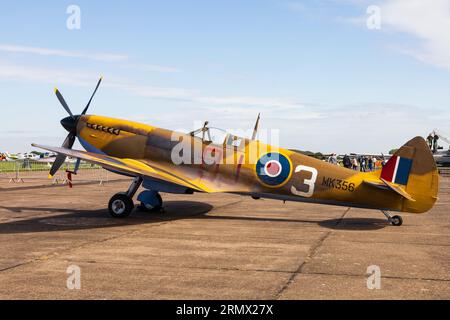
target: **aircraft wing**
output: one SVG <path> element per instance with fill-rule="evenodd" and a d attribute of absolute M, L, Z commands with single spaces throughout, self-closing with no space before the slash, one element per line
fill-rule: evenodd
<path fill-rule="evenodd" d="M 195 168 L 187 168 L 183 166 L 178 166 L 164 162 L 158 162 L 146 159 L 143 161 L 133 159 L 112 157 L 102 154 L 76 150 L 59 147 L 55 147 L 33 144 L 33 146 L 56 153 L 83 160 L 87 162 L 96 164 L 110 170 L 129 175 L 148 177 L 160 180 L 189 188 L 195 191 L 211 193 L 222 192 L 252 192 L 252 187 L 247 183 L 243 183 L 227 180 L 218 180 L 214 175 Z"/>
<path fill-rule="evenodd" d="M 71 157 L 80 159 L 90 163 L 96 164 L 108 169 L 122 173 L 137 176 L 145 176 L 165 181 L 189 188 L 196 191 L 207 192 L 215 192 L 198 184 L 196 184 L 188 181 L 188 180 L 164 170 L 159 170 L 148 164 L 138 160 L 117 158 L 101 154 L 76 150 L 59 147 L 55 147 L 33 144 L 31 144 L 35 147 Z"/>

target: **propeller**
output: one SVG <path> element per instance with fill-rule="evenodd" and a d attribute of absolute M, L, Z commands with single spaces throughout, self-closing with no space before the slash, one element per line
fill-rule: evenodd
<path fill-rule="evenodd" d="M 73 147 L 77 134 L 77 125 L 80 115 L 74 115 L 59 90 L 55 87 L 55 93 L 59 101 L 63 107 L 70 116 L 61 120 L 61 124 L 69 133 L 64 141 L 62 145 L 63 148 L 70 149 Z M 62 154 L 58 154 L 50 170 L 49 175 L 51 177 L 53 177 L 64 163 L 67 157 Z M 86 114 L 93 99 L 102 81 L 103 77 L 100 78 L 86 106 L 82 111 L 81 116 Z M 79 159 L 75 168 L 74 172 L 75 174 L 79 166 Z"/>

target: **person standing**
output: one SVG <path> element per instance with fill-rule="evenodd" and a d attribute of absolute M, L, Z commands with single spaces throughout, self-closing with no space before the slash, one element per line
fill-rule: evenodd
<path fill-rule="evenodd" d="M 368 158 L 368 167 L 369 171 L 373 171 L 373 159 L 370 155 Z"/>
<path fill-rule="evenodd" d="M 354 157 L 352 161 L 352 168 L 353 170 L 357 170 L 358 168 L 358 161 L 356 157 Z"/>
<path fill-rule="evenodd" d="M 434 141 L 433 133 L 430 133 L 427 138 L 427 141 L 430 149 L 432 150 Z"/>
<path fill-rule="evenodd" d="M 366 157 L 362 156 L 360 158 L 360 170 L 361 172 L 365 172 L 366 170 L 366 165 L 365 158 Z"/>
<path fill-rule="evenodd" d="M 351 163 L 350 157 L 346 154 L 345 153 L 343 160 L 343 164 L 345 168 L 351 168 L 352 164 Z"/>
<path fill-rule="evenodd" d="M 435 132 L 434 136 L 433 153 L 437 153 L 436 152 L 438 149 L 438 143 L 439 137 Z"/>
<path fill-rule="evenodd" d="M 338 163 L 336 154 L 333 153 L 328 159 L 328 161 L 329 163 L 337 165 Z"/>

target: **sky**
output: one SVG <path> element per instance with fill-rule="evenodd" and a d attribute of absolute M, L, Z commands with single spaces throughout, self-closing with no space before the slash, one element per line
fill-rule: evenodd
<path fill-rule="evenodd" d="M 260 111 L 262 133 L 271 130 L 279 135 L 278 145 L 285 148 L 337 153 L 360 152 L 381 153 L 400 146 L 416 135 L 426 136 L 435 128 L 450 134 L 450 0 L 333 0 L 299 1 L 268 0 L 164 1 L 2 1 L 0 14 L 0 151 L 19 152 L 29 151 L 31 142 L 59 146 L 67 134 L 58 122 L 67 115 L 54 95 L 53 87 L 58 87 L 74 113 L 80 113 L 85 106 L 100 76 L 105 77 L 88 113 L 132 120 L 174 130 L 192 130 L 207 119 L 214 126 L 237 132 L 251 129 Z M 79 9 L 79 17 L 72 9 L 73 4 Z"/>

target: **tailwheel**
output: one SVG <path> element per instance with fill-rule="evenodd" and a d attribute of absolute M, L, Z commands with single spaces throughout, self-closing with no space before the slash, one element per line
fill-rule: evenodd
<path fill-rule="evenodd" d="M 390 223 L 394 226 L 401 226 L 403 222 L 403 221 L 402 217 L 397 215 L 393 216 L 391 216 L 390 212 L 385 210 L 381 210 L 382 212 L 386 217 Z"/>
<path fill-rule="evenodd" d="M 394 226 L 401 226 L 403 222 L 403 220 L 401 216 L 396 215 L 394 216 L 390 219 L 391 224 Z"/>
<path fill-rule="evenodd" d="M 110 199 L 108 207 L 110 215 L 115 218 L 124 218 L 129 216 L 134 208 L 134 204 L 132 198 L 130 197 L 125 193 L 117 193 Z"/>

